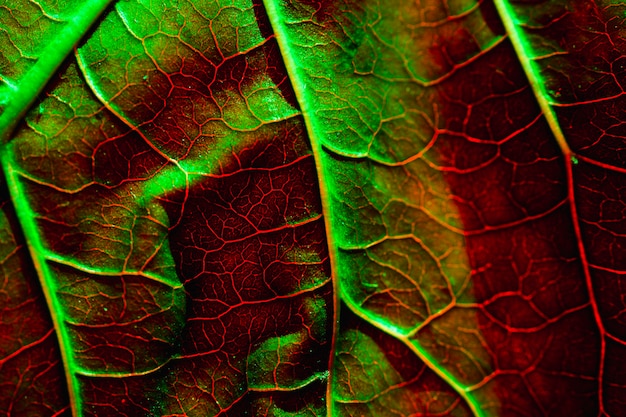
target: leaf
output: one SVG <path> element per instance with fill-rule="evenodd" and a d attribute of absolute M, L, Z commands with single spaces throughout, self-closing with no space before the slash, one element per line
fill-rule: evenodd
<path fill-rule="evenodd" d="M 623 415 L 626 335 L 624 321 L 624 155 L 625 5 L 614 1 L 461 1 L 408 3 L 397 1 L 142 1 L 34 2 L 11 0 L 0 8 L 0 129 L 4 143 L 1 158 L 8 191 L 2 201 L 3 305 L 0 318 L 0 408 L 5 415 L 370 416 L 556 416 Z"/>

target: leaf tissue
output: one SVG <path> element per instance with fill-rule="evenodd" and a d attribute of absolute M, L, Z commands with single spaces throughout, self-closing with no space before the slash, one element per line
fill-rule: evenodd
<path fill-rule="evenodd" d="M 0 13 L 0 416 L 69 416 L 482 417 L 626 417 L 626 3 L 609 0 L 1 0 Z"/>

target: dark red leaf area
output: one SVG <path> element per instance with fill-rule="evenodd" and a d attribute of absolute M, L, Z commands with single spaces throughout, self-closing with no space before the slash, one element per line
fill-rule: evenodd
<path fill-rule="evenodd" d="M 432 43 L 428 48 L 429 66 L 435 66 L 438 71 L 430 77 L 436 78 L 442 75 L 459 70 L 467 60 L 479 54 L 482 48 L 478 39 L 480 35 L 474 27 L 462 25 L 458 26 L 450 25 L 444 25 L 436 29 Z M 441 2 L 434 2 L 431 10 L 426 6 L 419 7 L 424 21 L 435 22 L 444 21 L 457 13 L 462 14 L 469 5 L 461 3 L 442 7 Z M 496 35 L 504 35 L 505 31 L 497 12 L 492 2 L 483 1 L 478 4 L 481 18 L 485 25 Z"/>
<path fill-rule="evenodd" d="M 600 364 L 601 338 L 595 322 L 569 206 L 565 165 L 559 149 L 541 113 L 510 45 L 503 43 L 470 66 L 439 90 L 442 103 L 455 103 L 441 108 L 442 119 L 449 136 L 437 144 L 440 160 L 465 225 L 467 250 L 472 272 L 473 307 L 477 312 L 485 348 L 491 353 L 493 370 L 480 389 L 493 390 L 499 397 L 500 416 L 589 416 L 598 414 L 600 382 L 598 370 L 607 364 Z"/>
<path fill-rule="evenodd" d="M 351 417 L 396 415 L 403 416 L 468 416 L 472 415 L 470 410 L 460 396 L 444 381 L 423 363 L 405 344 L 373 327 L 354 315 L 351 310 L 343 306 L 341 313 L 341 322 L 335 354 L 334 383 L 336 408 L 338 415 Z"/>
<path fill-rule="evenodd" d="M 180 337 L 179 353 L 152 374 L 121 379 L 109 378 L 91 379 L 82 377 L 88 415 L 128 415 L 251 416 L 276 415 L 277 409 L 296 411 L 312 416 L 325 408 L 326 377 L 328 369 L 332 315 L 332 289 L 324 226 L 313 158 L 304 139 L 300 120 L 274 130 L 277 136 L 258 135 L 258 140 L 231 156 L 211 175 L 189 177 L 190 188 L 170 193 L 161 200 L 170 217 L 169 242 L 178 273 L 186 292 L 186 325 Z"/>
<path fill-rule="evenodd" d="M 222 375 L 224 387 L 217 385 L 206 400 L 207 408 L 218 402 L 223 410 L 241 399 L 248 389 L 272 390 L 281 388 L 294 389 L 328 368 L 330 322 L 332 315 L 330 275 L 323 220 L 313 158 L 309 153 L 303 154 L 303 131 L 298 125 L 267 142 L 254 144 L 240 151 L 231 166 L 224 166 L 221 175 L 190 179 L 194 184 L 188 191 L 171 195 L 166 205 L 172 221 L 179 223 L 170 233 L 171 248 L 188 295 L 188 313 L 191 318 L 183 338 L 181 366 L 187 376 L 176 385 L 176 391 L 191 392 L 217 373 Z M 257 358 L 258 349 L 264 351 L 262 360 Z M 180 200 L 179 208 L 172 204 Z M 294 395 L 295 405 L 300 395 Z M 198 379 L 194 384 L 189 378 Z"/>
<path fill-rule="evenodd" d="M 295 415 L 305 417 L 317 417 L 324 414 L 326 406 L 326 382 L 318 380 L 310 384 L 307 388 L 302 390 L 295 395 L 291 392 L 255 392 L 248 395 L 245 402 L 241 402 L 237 404 L 231 409 L 224 413 L 224 417 L 273 417 L 279 415 L 281 411 L 288 415 Z"/>
<path fill-rule="evenodd" d="M 626 331 L 624 316 L 626 301 L 617 294 L 623 294 L 623 279 L 626 269 L 625 253 L 626 249 L 626 208 L 624 202 L 626 195 L 626 150 L 623 139 L 626 135 L 626 37 L 624 31 L 626 20 L 626 5 L 622 2 L 576 0 L 554 4 L 549 7 L 531 7 L 521 2 L 515 4 L 516 12 L 527 16 L 528 23 L 522 28 L 533 44 L 536 60 L 563 132 L 575 156 L 572 160 L 572 200 L 574 204 L 574 220 L 580 228 L 579 250 L 584 256 L 581 263 L 585 269 L 589 294 L 596 313 L 596 320 L 602 348 L 598 376 L 601 390 L 600 409 L 610 415 L 624 415 L 626 388 L 623 383 L 626 377 Z"/>
<path fill-rule="evenodd" d="M 584 163 L 574 166 L 574 177 L 578 185 L 577 194 L 578 212 L 584 237 L 592 243 L 587 250 L 587 255 L 590 260 L 592 269 L 603 270 L 619 274 L 626 270 L 626 259 L 623 255 L 626 244 L 624 236 L 626 232 L 626 221 L 624 217 L 626 192 L 623 175 L 614 172 L 595 165 Z M 605 245 L 602 249 L 595 245 Z M 615 282 L 620 281 L 615 275 Z"/>
<path fill-rule="evenodd" d="M 3 233 L 0 239 L 0 269 L 1 273 L 0 300 L 0 416 L 38 416 L 69 415 L 69 402 L 65 378 L 56 336 L 41 288 L 33 267 L 13 210 L 13 206 L 9 202 L 8 193 L 3 182 L 0 191 L 0 221 L 3 225 Z"/>
<path fill-rule="evenodd" d="M 596 303 L 604 332 L 604 340 L 606 344 L 605 364 L 602 369 L 603 385 L 605 389 L 605 408 L 609 415 L 623 415 L 626 408 L 626 388 L 624 384 L 626 376 L 626 301 L 623 295 L 626 290 L 626 281 L 624 277 L 626 269 L 626 215 L 626 185 L 624 181 L 624 174 L 593 164 L 581 162 L 574 166 L 574 180 L 577 185 L 576 196 L 580 226 Z"/>

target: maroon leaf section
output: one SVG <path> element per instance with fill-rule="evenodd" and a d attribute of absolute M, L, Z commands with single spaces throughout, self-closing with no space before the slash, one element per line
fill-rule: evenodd
<path fill-rule="evenodd" d="M 532 82 L 545 83 L 559 124 L 575 155 L 571 156 L 557 145 L 555 127 L 549 128 L 536 103 L 545 98 L 534 94 L 518 62 L 526 56 L 515 56 L 509 43 L 500 46 L 463 72 L 451 88 L 441 89 L 442 115 L 452 135 L 437 146 L 441 163 L 464 219 L 469 257 L 473 268 L 473 289 L 480 314 L 481 332 L 493 359 L 495 372 L 484 379 L 484 384 L 493 384 L 501 402 L 501 415 L 562 415 L 566 416 L 623 415 L 624 346 L 623 323 L 619 321 L 624 307 L 621 282 L 624 245 L 622 237 L 624 164 L 617 138 L 624 136 L 623 87 L 624 69 L 618 66 L 624 54 L 623 23 L 624 7 L 596 2 L 513 2 L 516 14 L 503 17 L 516 21 L 527 40 L 526 51 L 542 75 Z"/>
<path fill-rule="evenodd" d="M 69 415 L 69 402 L 65 377 L 57 340 L 43 294 L 22 235 L 17 225 L 14 210 L 9 201 L 7 190 L 3 184 L 0 193 L 0 225 L 2 232 L 0 239 L 0 261 L 2 276 L 0 295 L 0 416 L 54 416 Z"/>
<path fill-rule="evenodd" d="M 626 5 L 621 2 L 601 1 L 578 1 L 566 2 L 534 9 L 523 3 L 513 2 L 516 17 L 522 21 L 521 32 L 529 39 L 532 46 L 530 54 L 546 87 L 547 99 L 551 104 L 573 154 L 570 168 L 570 199 L 574 204 L 574 213 L 587 286 L 599 334 L 599 366 L 595 374 L 599 400 L 599 413 L 609 415 L 622 415 L 625 409 L 626 341 L 624 286 L 626 239 L 626 222 L 625 209 L 626 151 L 624 147 L 626 132 L 626 37 L 624 33 L 626 14 Z"/>
<path fill-rule="evenodd" d="M 188 295 L 189 322 L 182 342 L 180 363 L 177 367 L 177 381 L 170 381 L 179 398 L 203 398 L 198 407 L 204 407 L 203 415 L 218 415 L 215 405 L 225 409 L 240 401 L 228 415 L 260 415 L 277 413 L 281 407 L 294 414 L 313 415 L 324 413 L 332 315 L 331 284 L 326 242 L 313 159 L 304 143 L 301 124 L 289 124 L 268 137 L 258 131 L 256 144 L 238 153 L 235 163 L 210 176 L 199 178 L 188 192 L 168 196 L 166 206 L 172 222 L 179 223 L 171 232 L 172 250 Z M 280 391 L 297 391 L 292 395 L 268 395 Z M 317 399 L 308 404 L 300 396 Z M 202 393 L 210 383 L 214 387 L 206 393 Z"/>
<path fill-rule="evenodd" d="M 450 79 L 450 84 L 439 89 L 442 104 L 442 128 L 446 133 L 434 149 L 463 218 L 468 256 L 472 267 L 472 290 L 475 301 L 466 307 L 477 310 L 484 347 L 490 353 L 493 371 L 485 375 L 479 386 L 492 387 L 499 399 L 499 415 L 510 416 L 558 415 L 585 416 L 597 412 L 597 375 L 600 344 L 578 251 L 578 243 L 571 219 L 563 157 L 538 107 L 527 80 L 509 43 L 504 42 Z M 454 329 L 435 323 L 429 331 L 440 336 L 439 343 L 425 331 L 425 340 L 433 340 L 431 349 L 438 357 L 446 353 L 440 335 L 450 335 L 450 344 L 454 345 Z"/>

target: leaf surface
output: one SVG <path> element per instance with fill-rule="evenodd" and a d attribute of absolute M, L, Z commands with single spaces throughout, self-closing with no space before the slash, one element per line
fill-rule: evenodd
<path fill-rule="evenodd" d="M 0 7 L 2 98 L 2 163 L 8 187 L 2 226 L 6 304 L 0 321 L 8 336 L 1 339 L 3 378 L 0 395 L 5 415 L 73 415 L 302 416 L 557 416 L 622 415 L 625 366 L 623 310 L 623 163 L 624 4 L 609 1 L 575 2 L 454 1 L 442 2 L 264 1 L 114 2 L 95 24 L 71 18 L 79 6 L 67 2 L 18 4 Z M 67 31 L 66 46 L 82 40 L 70 58 L 60 53 L 51 67 L 46 45 Z M 94 1 L 82 5 L 95 20 L 107 3 Z M 23 310 L 34 311 L 26 328 L 14 318 Z"/>

